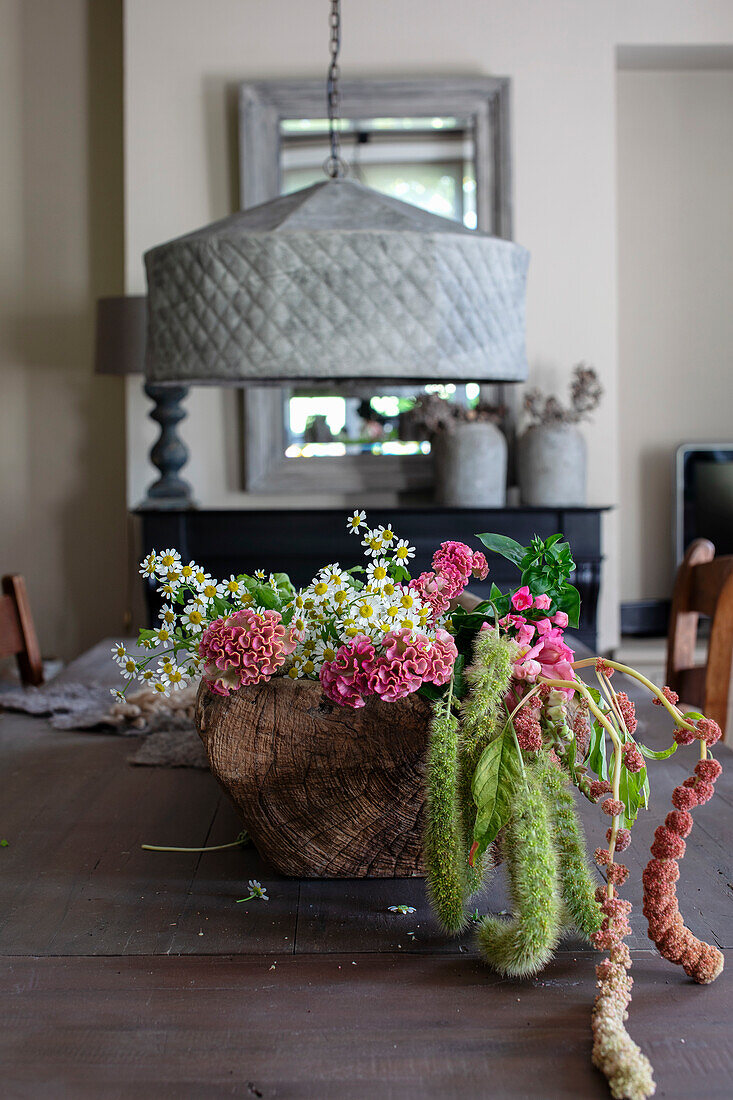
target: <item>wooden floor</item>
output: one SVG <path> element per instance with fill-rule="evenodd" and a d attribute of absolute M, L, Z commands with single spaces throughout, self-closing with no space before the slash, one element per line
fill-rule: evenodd
<path fill-rule="evenodd" d="M 279 878 L 250 849 L 201 854 L 142 852 L 141 843 L 199 846 L 234 840 L 240 823 L 208 773 L 191 769 L 135 768 L 126 763 L 138 739 L 53 731 L 43 720 L 8 714 L 0 717 L 0 836 L 9 842 L 0 852 L 0 1097 L 284 1097 L 341 1098 L 606 1097 L 606 1084 L 591 1067 L 589 1022 L 594 990 L 593 954 L 571 942 L 563 944 L 553 964 L 534 980 L 520 983 L 501 980 L 479 961 L 469 933 L 456 942 L 442 935 L 429 914 L 422 881 L 301 882 Z M 632 868 L 635 991 L 629 1028 L 654 1062 L 659 1097 L 730 1098 L 733 1057 L 731 980 L 726 972 L 710 988 L 697 987 L 653 952 L 640 910 L 640 874 L 654 827 L 666 812 L 672 787 L 688 774 L 694 760 L 689 750 L 657 765 L 652 776 L 653 807 L 635 829 L 635 845 L 623 856 Z M 679 887 L 681 907 L 692 930 L 725 949 L 733 946 L 733 767 L 726 768 L 713 802 L 698 810 Z M 656 748 L 669 741 L 669 726 L 658 708 L 647 708 L 651 724 L 642 739 Z M 477 904 L 481 913 L 508 908 L 500 873 Z M 271 900 L 236 904 L 250 877 L 261 880 Z M 606 828 L 596 807 L 581 806 L 594 845 Z M 93 655 L 66 676 L 98 680 L 99 659 Z M 417 912 L 403 916 L 387 912 L 391 904 L 412 904 Z"/>

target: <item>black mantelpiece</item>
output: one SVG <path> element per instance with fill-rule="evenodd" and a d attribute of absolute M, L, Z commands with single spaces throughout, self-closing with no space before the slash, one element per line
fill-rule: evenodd
<path fill-rule="evenodd" d="M 176 546 L 186 560 L 195 559 L 217 578 L 258 569 L 286 572 L 297 586 L 308 583 L 319 567 L 335 561 L 347 566 L 360 561 L 360 542 L 346 531 L 347 507 L 330 509 L 186 510 L 137 510 L 142 526 L 142 552 Z M 408 539 L 418 550 L 410 569 L 414 575 L 429 568 L 433 552 L 444 539 L 463 541 L 480 549 L 474 534 L 489 531 L 504 534 L 526 545 L 534 534 L 546 537 L 561 530 L 570 542 L 577 568 L 574 582 L 581 592 L 582 604 L 580 627 L 574 634 L 595 651 L 597 643 L 597 608 L 601 579 L 601 515 L 605 508 L 550 508 L 456 509 L 429 507 L 372 508 L 368 517 L 372 523 L 391 523 L 399 536 Z M 517 571 L 509 562 L 490 554 L 490 574 L 487 583 L 471 582 L 471 591 L 486 593 L 492 579 L 502 588 L 517 582 Z M 148 614 L 153 617 L 158 603 L 154 590 L 148 589 Z"/>

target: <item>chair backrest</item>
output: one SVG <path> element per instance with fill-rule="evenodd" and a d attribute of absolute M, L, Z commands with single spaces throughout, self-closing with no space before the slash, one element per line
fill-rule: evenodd
<path fill-rule="evenodd" d="M 678 570 L 673 595 L 668 638 L 666 680 L 670 687 L 680 695 L 681 702 L 699 705 L 707 716 L 717 721 L 725 735 L 733 659 L 733 556 L 715 556 L 715 546 L 707 539 L 697 539 L 691 543 Z M 706 666 L 698 666 L 694 664 L 699 614 L 712 618 Z"/>
<path fill-rule="evenodd" d="M 17 574 L 2 577 L 2 594 L 0 598 L 0 657 L 16 656 L 22 682 L 27 685 L 40 685 L 43 681 L 43 664 L 23 577 Z"/>

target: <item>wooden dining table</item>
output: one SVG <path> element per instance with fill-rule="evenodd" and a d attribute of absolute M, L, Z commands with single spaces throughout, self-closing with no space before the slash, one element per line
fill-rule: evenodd
<path fill-rule="evenodd" d="M 591 1065 L 590 1018 L 595 989 L 595 953 L 572 938 L 561 943 L 552 962 L 532 980 L 507 980 L 490 971 L 478 955 L 471 926 L 457 939 L 442 934 L 429 910 L 423 880 L 296 880 L 280 877 L 250 846 L 203 853 L 145 851 L 142 844 L 200 847 L 234 841 L 242 825 L 207 769 L 130 766 L 139 738 L 53 729 L 46 719 L 6 711 L 0 719 L 0 1096 L 12 1098 L 291 1097 L 327 1100 L 510 1097 L 608 1097 L 607 1083 Z M 728 969 L 710 987 L 697 986 L 655 952 L 641 912 L 641 876 L 654 829 L 668 812 L 672 788 L 692 771 L 695 747 L 651 765 L 651 811 L 642 813 L 624 858 L 632 872 L 623 894 L 635 904 L 631 919 L 634 990 L 628 1029 L 653 1062 L 659 1098 L 728 1099 L 733 1095 L 733 989 Z M 678 888 L 681 911 L 693 933 L 725 950 L 733 946 L 733 753 L 722 745 L 716 753 L 724 768 L 713 801 L 697 809 Z M 91 684 L 115 682 L 106 641 L 67 667 L 64 679 Z M 664 710 L 646 704 L 639 738 L 654 749 L 671 743 L 671 723 Z M 501 868 L 471 907 L 479 914 L 510 909 Z M 597 806 L 578 801 L 591 848 L 603 842 L 606 824 Z M 249 880 L 259 880 L 269 897 L 245 902 Z"/>

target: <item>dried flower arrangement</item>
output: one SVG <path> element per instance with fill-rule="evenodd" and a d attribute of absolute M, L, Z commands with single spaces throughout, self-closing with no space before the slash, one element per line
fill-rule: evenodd
<path fill-rule="evenodd" d="M 428 816 L 424 845 L 428 893 L 442 927 L 453 934 L 474 920 L 481 954 L 494 969 L 509 978 L 534 975 L 549 961 L 563 933 L 571 926 L 606 956 L 596 967 L 598 991 L 592 1013 L 593 1062 L 606 1076 L 615 1099 L 644 1100 L 655 1092 L 651 1064 L 625 1029 L 632 986 L 628 945 L 630 903 L 618 895 L 630 872 L 616 857 L 630 845 L 632 825 L 649 800 L 648 760 L 668 758 L 679 747 L 699 742 L 699 760 L 692 775 L 672 792 L 673 809 L 657 829 L 643 880 L 648 933 L 662 955 L 702 985 L 718 977 L 725 961 L 717 947 L 701 942 L 686 928 L 674 893 L 694 809 L 710 800 L 721 768 L 709 751 L 721 737 L 718 725 L 701 714 L 680 711 L 677 697 L 625 665 L 599 658 L 576 661 L 563 632 L 578 625 L 580 595 L 568 581 L 575 567 L 569 546 L 559 534 L 523 547 L 502 535 L 478 535 L 485 549 L 501 554 L 520 569 L 520 585 L 507 594 L 492 585 L 489 598 L 468 612 L 454 603 L 472 577 L 487 577 L 486 555 L 458 542 L 444 542 L 433 556 L 432 569 L 412 579 L 407 568 L 415 549 L 388 527 L 367 528 L 364 512 L 354 512 L 347 525 L 362 541 L 368 564 L 347 569 L 330 564 L 305 588 L 297 592 L 284 574 L 239 576 L 220 583 L 172 550 L 149 554 L 140 568 L 167 598 L 157 630 L 141 630 L 140 642 L 150 656 L 132 658 L 121 645 L 113 651 L 129 683 L 137 676 L 163 695 L 199 675 L 221 696 L 276 675 L 319 679 L 325 694 L 339 705 L 360 708 L 370 694 L 392 704 L 419 690 L 432 704 L 426 789 Z M 633 702 L 611 684 L 616 671 L 636 679 L 673 720 L 673 741 L 666 750 L 653 751 L 634 739 L 637 723 Z M 514 908 L 512 917 L 470 915 L 468 903 L 491 869 L 492 846 L 499 834 Z M 596 847 L 594 859 L 606 881 L 596 887 L 574 801 L 573 786 L 609 818 L 605 846 Z M 595 671 L 598 688 L 589 687 L 577 674 L 585 668 Z"/>
<path fill-rule="evenodd" d="M 481 401 L 475 406 L 464 406 L 433 393 L 419 395 L 411 408 L 400 415 L 400 435 L 402 439 L 429 438 L 441 432 L 450 432 L 463 423 L 488 423 L 499 425 L 506 413 L 506 407 Z"/>
<path fill-rule="evenodd" d="M 544 397 L 539 389 L 535 388 L 525 391 L 524 408 L 532 425 L 544 425 L 575 424 L 589 418 L 599 405 L 603 394 L 603 389 L 594 368 L 581 363 L 574 368 L 572 380 L 570 384 L 570 404 L 566 407 L 554 396 Z"/>

